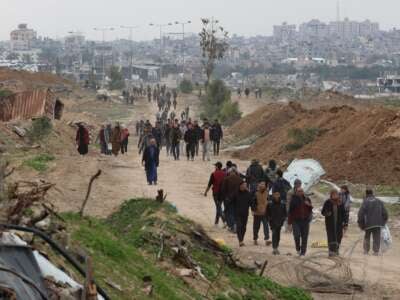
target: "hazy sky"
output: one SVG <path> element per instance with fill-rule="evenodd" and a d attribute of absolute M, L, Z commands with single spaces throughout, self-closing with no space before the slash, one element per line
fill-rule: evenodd
<path fill-rule="evenodd" d="M 200 27 L 200 18 L 214 16 L 219 19 L 229 32 L 247 36 L 260 34 L 265 35 L 272 33 L 272 25 L 286 21 L 297 24 L 314 18 L 318 18 L 324 21 L 331 21 L 336 19 L 336 6 L 337 0 L 156 0 L 0 0 L 0 40 L 9 39 L 9 32 L 16 27 L 18 23 L 27 23 L 42 36 L 59 37 L 65 36 L 68 31 L 77 30 L 84 32 L 88 38 L 101 39 L 101 34 L 93 31 L 93 27 L 129 25 L 141 25 L 139 29 L 135 30 L 135 39 L 153 39 L 158 33 L 157 29 L 147 25 L 151 22 L 161 23 L 190 20 L 194 23 L 187 27 L 187 31 L 198 32 Z M 346 17 L 357 20 L 369 19 L 380 22 L 382 28 L 387 29 L 400 26 L 399 12 L 400 8 L 400 0 L 341 0 L 341 18 Z M 127 31 L 119 30 L 106 35 L 106 40 L 127 36 Z M 178 31 L 179 27 L 175 26 L 165 30 L 169 32 Z"/>

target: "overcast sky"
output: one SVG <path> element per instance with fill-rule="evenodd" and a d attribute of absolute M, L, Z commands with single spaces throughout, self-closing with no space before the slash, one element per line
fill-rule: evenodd
<path fill-rule="evenodd" d="M 69 31 L 82 31 L 88 38 L 101 40 L 101 34 L 93 31 L 93 27 L 129 25 L 141 25 L 139 29 L 135 30 L 135 40 L 151 39 L 157 36 L 158 30 L 147 25 L 151 22 L 161 23 L 190 20 L 194 23 L 187 27 L 187 31 L 198 32 L 200 27 L 200 18 L 214 16 L 219 19 L 229 32 L 249 36 L 271 34 L 273 25 L 286 21 L 297 24 L 317 17 L 323 21 L 332 21 L 336 19 L 336 12 L 337 0 L 0 0 L 0 40 L 9 39 L 9 32 L 16 27 L 18 23 L 27 23 L 42 36 L 59 37 L 65 36 Z M 357 20 L 369 19 L 380 22 L 382 28 L 387 29 L 400 26 L 400 20 L 399 16 L 400 0 L 340 0 L 341 18 L 347 17 Z M 106 36 L 107 40 L 116 38 L 127 37 L 127 32 L 119 30 Z M 175 26 L 165 31 L 176 31 L 180 28 Z"/>

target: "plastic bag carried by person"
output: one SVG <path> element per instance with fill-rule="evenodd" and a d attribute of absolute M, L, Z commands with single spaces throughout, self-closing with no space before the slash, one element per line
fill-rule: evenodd
<path fill-rule="evenodd" d="M 390 231 L 388 225 L 385 225 L 381 230 L 381 250 L 383 253 L 390 249 L 392 244 L 392 239 Z"/>

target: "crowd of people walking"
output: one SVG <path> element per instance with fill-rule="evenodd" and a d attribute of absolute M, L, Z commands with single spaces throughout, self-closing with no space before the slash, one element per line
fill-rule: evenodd
<path fill-rule="evenodd" d="M 314 209 L 311 199 L 304 191 L 302 181 L 297 178 L 292 185 L 284 178 L 283 172 L 274 160 L 270 160 L 266 169 L 255 158 L 244 173 L 240 172 L 237 165 L 229 160 L 224 167 L 220 161 L 215 164 L 215 169 L 210 176 L 204 195 L 207 196 L 211 189 L 215 207 L 215 226 L 222 222 L 229 231 L 236 234 L 240 247 L 246 246 L 244 243 L 250 211 L 253 217 L 252 238 L 254 245 L 258 245 L 261 227 L 263 232 L 262 238 L 266 246 L 272 245 L 272 254 L 280 255 L 279 247 L 282 228 L 287 233 L 292 233 L 296 252 L 300 256 L 305 256 L 307 252 L 309 235 Z M 154 125 L 148 120 L 138 120 L 135 125 L 138 139 L 138 151 L 142 156 L 142 163 L 145 169 L 146 179 L 149 185 L 157 185 L 158 181 L 157 169 L 160 162 L 160 153 L 164 147 L 167 155 L 177 162 L 185 154 L 187 161 L 194 161 L 198 156 L 204 161 L 211 161 L 211 156 L 218 157 L 224 135 L 222 127 L 218 120 L 210 121 L 204 118 L 201 123 L 197 120 L 192 120 L 188 106 L 179 114 L 177 110 L 177 90 L 170 90 L 165 86 L 157 85 L 153 88 L 149 87 L 138 90 L 138 94 L 147 95 L 147 100 L 156 104 L 158 109 Z M 347 186 L 342 186 L 340 191 L 332 190 L 322 207 L 321 214 L 325 219 L 325 226 L 330 256 L 337 256 L 345 233 L 349 225 L 351 202 L 350 192 Z M 364 199 L 358 214 L 358 225 L 365 232 L 363 248 L 365 254 L 369 254 L 371 236 L 373 241 L 373 254 L 378 256 L 381 246 L 381 230 L 388 221 L 388 214 L 382 201 L 376 198 L 372 190 L 367 188 Z M 96 140 L 100 145 L 101 155 L 112 155 L 127 154 L 130 134 L 128 128 L 116 121 L 114 124 L 108 123 L 101 126 Z M 79 123 L 76 135 L 77 150 L 82 156 L 87 154 L 90 141 L 89 131 L 84 123 Z M 247 88 L 244 95 L 250 94 Z M 242 91 L 238 90 L 239 97 Z"/>
<path fill-rule="evenodd" d="M 221 220 L 225 228 L 236 234 L 240 247 L 246 246 L 244 243 L 250 211 L 253 217 L 253 225 L 252 229 L 254 246 L 259 244 L 259 232 L 262 227 L 264 243 L 268 246 L 272 245 L 272 254 L 280 255 L 279 246 L 282 229 L 293 234 L 294 246 L 298 256 L 305 256 L 307 252 L 310 227 L 313 217 L 313 205 L 311 199 L 304 191 L 301 179 L 296 179 L 292 186 L 284 177 L 283 173 L 274 160 L 271 160 L 265 170 L 258 160 L 253 160 L 245 172 L 241 173 L 236 165 L 229 160 L 224 168 L 221 162 L 215 163 L 215 169 L 210 176 L 204 195 L 207 196 L 211 189 L 216 209 L 215 220 L 216 227 Z M 325 218 L 325 225 L 328 244 L 329 256 L 338 256 L 343 236 L 349 225 L 349 219 L 351 203 L 351 196 L 347 186 L 342 186 L 340 191 L 332 190 L 328 198 L 324 203 L 320 214 Z M 370 239 L 373 238 L 373 254 L 378 255 L 380 250 L 381 230 L 388 220 L 388 215 L 383 202 L 375 197 L 371 189 L 367 189 L 364 201 L 358 213 L 358 223 L 360 228 L 365 231 L 364 244 L 364 254 L 370 254 Z"/>

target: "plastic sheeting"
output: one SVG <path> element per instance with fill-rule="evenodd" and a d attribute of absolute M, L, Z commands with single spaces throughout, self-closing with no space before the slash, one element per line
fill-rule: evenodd
<path fill-rule="evenodd" d="M 17 299 L 47 299 L 47 290 L 42 276 L 40 276 L 40 272 L 38 264 L 32 253 L 32 249 L 30 247 L 18 245 L 6 245 L 2 244 L 0 247 L 0 286 L 14 292 Z"/>
<path fill-rule="evenodd" d="M 294 186 L 294 181 L 299 178 L 302 182 L 302 186 L 305 192 L 308 192 L 312 186 L 318 183 L 321 177 L 321 176 L 325 175 L 325 171 L 319 162 L 313 159 L 295 159 L 289 166 L 283 176 L 285 179 L 289 181 L 292 186 Z"/>
<path fill-rule="evenodd" d="M 46 258 L 37 251 L 33 251 L 33 257 L 40 270 L 42 277 L 52 277 L 58 281 L 66 284 L 72 287 L 82 288 L 82 285 L 78 283 L 64 272 L 59 269 L 55 266 Z M 27 243 L 14 234 L 9 232 L 4 232 L 0 239 L 0 244 L 5 244 L 21 246 L 27 246 Z M 97 297 L 98 300 L 105 300 L 100 294 Z M 37 299 L 35 298 L 29 298 L 32 299 Z"/>

